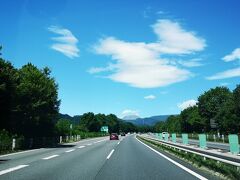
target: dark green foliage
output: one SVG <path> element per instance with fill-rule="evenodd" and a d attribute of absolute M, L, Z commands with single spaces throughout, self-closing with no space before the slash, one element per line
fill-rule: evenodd
<path fill-rule="evenodd" d="M 200 116 L 201 116 L 204 121 L 205 125 L 205 131 L 207 131 L 207 132 L 211 130 L 210 124 L 210 120 L 212 119 L 216 121 L 218 124 L 218 119 L 216 119 L 216 116 L 220 111 L 225 102 L 230 98 L 231 94 L 230 90 L 228 88 L 224 87 L 217 87 L 215 88 L 210 90 L 199 96 L 198 101 L 198 107 Z"/>
<path fill-rule="evenodd" d="M 12 130 L 12 124 L 14 120 L 13 117 L 14 112 L 15 114 L 17 104 L 16 101 L 16 94 L 17 96 L 16 88 L 19 81 L 17 69 L 15 69 L 11 63 L 6 61 L 1 58 L 0 59 L 0 121 L 1 121 L 0 125 L 0 129 Z"/>
<path fill-rule="evenodd" d="M 54 79 L 50 77 L 50 71 L 47 67 L 41 70 L 32 64 L 28 64 L 24 66 L 20 69 L 15 69 L 10 62 L 5 61 L 0 58 L 0 117 L 1 121 L 0 125 L 0 129 L 5 129 L 12 133 L 20 135 L 24 135 L 26 137 L 34 137 L 49 136 L 53 135 L 54 131 L 54 122 L 53 120 L 57 118 L 60 103 L 58 99 L 58 89 Z"/>
<path fill-rule="evenodd" d="M 56 124 L 56 130 L 59 135 L 69 135 L 71 130 L 70 127 L 71 124 L 69 120 L 64 119 L 60 119 Z"/>
<path fill-rule="evenodd" d="M 166 131 L 170 133 L 203 133 L 201 132 L 210 133 L 215 133 L 218 131 L 222 134 L 239 133 L 240 129 L 240 85 L 236 85 L 238 86 L 231 92 L 228 88 L 224 87 L 217 87 L 208 91 L 207 91 L 198 98 L 198 103 L 196 106 L 190 107 L 181 111 L 180 115 L 170 116 L 165 122 L 161 122 L 157 123 L 154 127 L 156 132 L 161 132 Z M 210 127 L 210 121 L 212 118 L 219 125 L 214 129 Z"/>

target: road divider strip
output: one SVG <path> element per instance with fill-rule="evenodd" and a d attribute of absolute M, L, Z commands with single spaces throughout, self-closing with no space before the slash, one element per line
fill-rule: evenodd
<path fill-rule="evenodd" d="M 112 150 L 109 154 L 106 159 L 110 159 L 111 156 L 115 150 L 113 148 Z"/>
<path fill-rule="evenodd" d="M 182 169 L 194 176 L 201 180 L 206 180 L 208 179 L 204 177 L 199 174 L 198 174 L 195 172 L 184 166 L 168 157 L 154 149 L 141 141 L 135 137 L 137 140 L 139 142 L 150 149 L 151 150 L 164 158 L 177 166 Z"/>
<path fill-rule="evenodd" d="M 75 149 L 71 149 L 64 152 L 66 152 L 67 153 L 75 151 Z"/>
<path fill-rule="evenodd" d="M 46 160 L 47 160 L 60 156 L 58 155 L 54 155 L 50 156 L 47 157 L 41 159 Z"/>
<path fill-rule="evenodd" d="M 24 168 L 30 165 L 18 165 L 18 166 L 4 170 L 0 171 L 0 175 L 1 175 L 14 171 Z"/>

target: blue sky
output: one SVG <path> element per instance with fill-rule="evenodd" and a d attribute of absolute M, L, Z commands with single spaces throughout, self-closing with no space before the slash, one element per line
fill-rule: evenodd
<path fill-rule="evenodd" d="M 59 97 L 61 101 L 60 112 L 72 115 L 81 114 L 86 112 L 103 113 L 113 113 L 121 117 L 127 115 L 134 114 L 144 117 L 155 115 L 179 113 L 182 109 L 195 104 L 198 96 L 205 91 L 216 86 L 226 86 L 233 90 L 240 81 L 240 25 L 239 21 L 240 13 L 240 2 L 236 0 L 204 0 L 200 1 L 190 0 L 181 0 L 141 1 L 137 0 L 127 1 L 93 1 L 63 0 L 42 1 L 32 0 L 12 1 L 2 0 L 0 5 L 1 9 L 0 14 L 1 19 L 0 42 L 3 46 L 3 57 L 13 63 L 16 67 L 20 67 L 30 61 L 40 68 L 49 66 L 59 86 Z"/>

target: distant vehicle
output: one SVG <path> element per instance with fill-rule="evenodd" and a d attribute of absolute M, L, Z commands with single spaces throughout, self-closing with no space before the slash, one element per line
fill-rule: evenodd
<path fill-rule="evenodd" d="M 121 132 L 120 134 L 121 136 L 125 136 L 125 132 Z"/>
<path fill-rule="evenodd" d="M 118 134 L 116 133 L 111 133 L 110 136 L 110 140 L 119 140 Z"/>
<path fill-rule="evenodd" d="M 165 138 L 165 135 L 169 133 L 167 132 L 162 132 L 162 137 Z"/>

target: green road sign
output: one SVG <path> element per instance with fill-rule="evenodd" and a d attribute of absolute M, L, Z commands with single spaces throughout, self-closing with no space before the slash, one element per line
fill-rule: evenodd
<path fill-rule="evenodd" d="M 200 148 L 206 149 L 204 148 L 208 147 L 206 145 L 206 135 L 204 134 L 199 134 L 199 144 Z"/>
<path fill-rule="evenodd" d="M 182 141 L 184 145 L 187 145 L 188 143 L 188 134 L 182 134 Z"/>
<path fill-rule="evenodd" d="M 108 133 L 109 131 L 108 130 L 108 126 L 102 126 L 101 128 L 101 132 L 105 132 Z"/>
<path fill-rule="evenodd" d="M 172 142 L 176 143 L 176 133 L 173 133 L 172 136 Z"/>
<path fill-rule="evenodd" d="M 230 147 L 230 151 L 232 154 L 236 154 L 236 156 L 239 152 L 239 149 L 238 136 L 233 134 L 228 136 L 229 140 Z"/>

